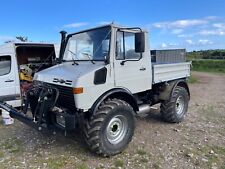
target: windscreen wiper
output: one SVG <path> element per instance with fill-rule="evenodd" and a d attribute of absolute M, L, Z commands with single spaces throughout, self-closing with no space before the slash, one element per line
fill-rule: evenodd
<path fill-rule="evenodd" d="M 89 60 L 89 62 L 90 60 L 92 64 L 96 64 L 95 63 L 92 59 L 90 54 L 86 53 L 82 53 L 82 54 L 87 56 Z"/>
<path fill-rule="evenodd" d="M 74 57 L 72 57 L 73 63 L 73 65 L 76 65 L 74 64 L 79 65 L 75 60 Z M 67 50 L 76 57 L 77 57 L 76 53 L 72 52 L 71 50 Z"/>

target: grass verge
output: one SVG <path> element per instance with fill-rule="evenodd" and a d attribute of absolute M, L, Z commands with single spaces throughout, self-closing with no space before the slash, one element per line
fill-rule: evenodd
<path fill-rule="evenodd" d="M 192 75 L 191 75 L 188 80 L 188 83 L 193 84 L 198 82 L 198 80 L 196 76 Z"/>
<path fill-rule="evenodd" d="M 220 168 L 224 166 L 225 150 L 225 148 L 223 147 L 218 146 L 214 145 L 203 145 L 197 148 L 187 149 L 184 152 L 185 157 L 190 159 L 190 161 L 201 168 Z"/>
<path fill-rule="evenodd" d="M 204 59 L 200 60 L 192 60 L 192 70 L 197 71 L 205 72 L 220 73 L 225 73 L 225 60 L 215 60 L 207 59 Z"/>

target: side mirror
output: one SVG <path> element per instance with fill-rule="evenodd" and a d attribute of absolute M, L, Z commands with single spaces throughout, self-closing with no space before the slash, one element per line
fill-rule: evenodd
<path fill-rule="evenodd" d="M 137 53 L 141 53 L 145 51 L 145 33 L 143 32 L 138 32 L 140 33 L 135 33 L 135 52 Z"/>

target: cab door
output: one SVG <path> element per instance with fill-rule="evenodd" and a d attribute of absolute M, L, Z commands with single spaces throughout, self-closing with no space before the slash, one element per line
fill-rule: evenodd
<path fill-rule="evenodd" d="M 147 90 L 151 88 L 151 76 L 150 63 L 146 57 L 146 52 L 142 53 L 136 53 L 135 50 L 135 33 L 122 31 L 117 31 L 116 36 L 116 48 L 114 64 L 115 77 L 115 81 L 116 87 L 120 87 L 125 88 L 132 92 L 132 93 L 136 93 Z"/>
<path fill-rule="evenodd" d="M 0 58 L 0 101 L 9 101 L 16 100 L 17 95 L 16 94 L 16 84 L 15 79 L 16 81 L 15 74 L 15 70 L 13 64 L 12 57 L 9 55 L 1 55 Z"/>

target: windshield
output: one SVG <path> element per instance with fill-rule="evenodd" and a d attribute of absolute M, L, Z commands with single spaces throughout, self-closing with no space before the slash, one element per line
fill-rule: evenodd
<path fill-rule="evenodd" d="M 105 59 L 109 52 L 110 39 L 111 35 L 111 27 L 103 27 L 105 28 L 100 28 L 80 33 L 76 34 L 75 34 L 70 38 L 69 39 L 66 48 L 64 56 L 64 60 L 68 61 L 73 60 L 88 60 L 101 61 L 105 60 Z"/>

